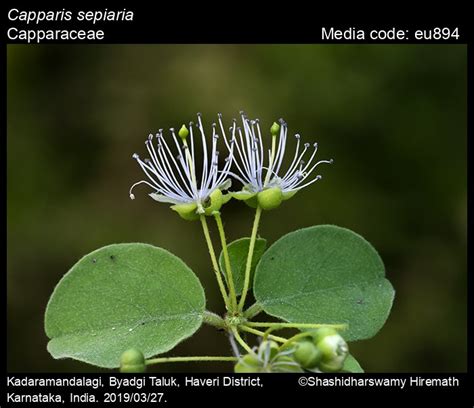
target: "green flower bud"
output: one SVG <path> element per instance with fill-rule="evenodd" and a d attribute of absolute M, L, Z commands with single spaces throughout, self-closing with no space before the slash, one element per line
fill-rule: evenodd
<path fill-rule="evenodd" d="M 170 207 L 172 210 L 177 212 L 181 217 L 182 218 L 189 221 L 193 221 L 199 219 L 199 215 L 196 213 L 197 205 L 197 204 L 193 202 L 191 203 L 177 204 Z"/>
<path fill-rule="evenodd" d="M 338 335 L 338 333 L 334 328 L 330 327 L 321 327 L 321 328 L 308 332 L 308 333 L 313 339 L 315 344 L 316 344 L 323 339 L 328 336 L 334 335 Z"/>
<path fill-rule="evenodd" d="M 240 359 L 234 367 L 234 372 L 239 373 L 255 373 L 262 372 L 262 364 L 258 359 L 256 355 L 251 354 L 247 354 Z"/>
<path fill-rule="evenodd" d="M 183 124 L 179 131 L 178 130 L 178 135 L 181 139 L 185 140 L 189 134 L 189 131 L 185 125 Z"/>
<path fill-rule="evenodd" d="M 319 367 L 322 371 L 334 372 L 339 371 L 343 368 L 344 362 L 348 354 L 348 346 L 344 339 L 335 330 L 328 328 L 321 328 L 315 336 L 316 345 L 322 354 L 322 358 Z"/>
<path fill-rule="evenodd" d="M 280 131 L 280 125 L 278 123 L 274 122 L 273 123 L 270 129 L 270 131 L 272 136 L 277 136 L 279 131 Z"/>
<path fill-rule="evenodd" d="M 213 212 L 219 210 L 223 204 L 223 195 L 220 189 L 217 188 L 210 194 L 206 201 L 204 205 L 205 211 L 205 215 L 212 215 Z"/>
<path fill-rule="evenodd" d="M 304 368 L 311 369 L 316 367 L 321 360 L 322 356 L 321 350 L 310 340 L 301 340 L 303 341 L 296 342 L 295 345 L 296 348 L 293 356 L 296 362 L 297 362 Z"/>
<path fill-rule="evenodd" d="M 281 204 L 282 200 L 282 190 L 278 187 L 273 187 L 260 191 L 257 196 L 258 203 L 262 209 L 266 210 L 270 210 L 276 208 Z"/>
<path fill-rule="evenodd" d="M 126 351 L 121 355 L 120 362 L 120 372 L 125 373 L 142 373 L 146 371 L 145 360 L 144 356 L 141 351 L 133 348 Z"/>

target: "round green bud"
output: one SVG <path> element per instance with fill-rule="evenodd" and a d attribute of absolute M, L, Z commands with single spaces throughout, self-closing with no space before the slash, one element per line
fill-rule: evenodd
<path fill-rule="evenodd" d="M 258 203 L 262 209 L 266 210 L 270 210 L 278 207 L 281 203 L 283 198 L 281 189 L 278 187 L 273 187 L 260 191 L 257 196 Z"/>
<path fill-rule="evenodd" d="M 270 129 L 270 131 L 272 136 L 277 136 L 279 131 L 280 131 L 280 125 L 278 123 L 274 122 L 273 123 Z"/>
<path fill-rule="evenodd" d="M 337 372 L 341 371 L 344 365 L 345 357 L 343 358 L 338 358 L 333 360 L 329 362 L 325 362 L 321 361 L 318 366 L 319 370 L 323 372 Z"/>
<path fill-rule="evenodd" d="M 308 332 L 311 336 L 313 339 L 315 344 L 316 344 L 327 336 L 338 335 L 338 333 L 334 328 L 330 327 L 321 327 L 321 328 Z"/>
<path fill-rule="evenodd" d="M 172 210 L 177 212 L 180 216 L 182 218 L 189 221 L 193 221 L 199 219 L 199 215 L 196 212 L 197 208 L 197 204 L 194 202 L 190 203 L 177 204 L 172 206 L 171 207 Z"/>
<path fill-rule="evenodd" d="M 144 356 L 142 352 L 133 348 L 126 351 L 121 355 L 120 362 L 120 372 L 125 373 L 142 373 L 146 371 L 145 360 Z"/>
<path fill-rule="evenodd" d="M 328 334 L 324 336 L 317 336 L 319 339 L 316 345 L 322 354 L 322 358 L 319 367 L 322 371 L 328 371 L 332 372 L 341 370 L 344 364 L 344 362 L 348 354 L 348 346 L 344 339 L 337 333 L 332 334 Z"/>
<path fill-rule="evenodd" d="M 234 367 L 234 372 L 239 373 L 257 373 L 262 371 L 262 366 L 256 355 L 251 354 L 247 354 L 240 359 Z"/>
<path fill-rule="evenodd" d="M 310 369 L 316 367 L 321 360 L 322 356 L 321 350 L 310 340 L 301 340 L 303 341 L 296 342 L 295 345 L 296 348 L 293 356 L 296 362 L 297 362 L 304 368 Z"/>
<path fill-rule="evenodd" d="M 178 135 L 182 140 L 186 139 L 189 134 L 189 131 L 185 125 L 183 124 L 179 131 L 178 130 Z"/>
<path fill-rule="evenodd" d="M 223 196 L 222 191 L 218 188 L 216 188 L 209 196 L 204 204 L 205 214 L 206 215 L 212 215 L 213 212 L 219 210 L 223 204 Z"/>

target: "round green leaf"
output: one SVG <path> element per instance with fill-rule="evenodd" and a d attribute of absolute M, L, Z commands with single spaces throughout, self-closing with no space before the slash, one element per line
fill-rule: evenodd
<path fill-rule="evenodd" d="M 245 277 L 245 272 L 248 253 L 250 242 L 250 238 L 242 238 L 237 240 L 236 240 L 227 245 L 235 289 L 237 296 L 242 293 Z M 251 279 L 250 283 L 251 283 L 255 268 L 264 252 L 266 247 L 266 239 L 258 238 L 255 242 L 250 274 Z M 226 280 L 227 278 L 223 252 L 221 252 L 219 259 L 220 269 Z"/>
<path fill-rule="evenodd" d="M 254 294 L 264 311 L 269 314 L 291 322 L 306 323 L 345 323 L 350 326 L 343 333 L 345 340 L 353 340 L 369 338 L 376 334 L 388 317 L 394 297 L 394 290 L 389 281 L 384 278 L 385 272 L 383 262 L 374 248 L 361 236 L 347 229 L 330 225 L 322 225 L 303 229 L 287 234 L 276 242 L 265 252 L 256 268 L 254 283 Z"/>
<path fill-rule="evenodd" d="M 197 277 L 183 261 L 166 250 L 145 244 L 131 243 L 106 246 L 85 256 L 60 280 L 49 301 L 45 316 L 45 330 L 49 339 L 48 350 L 55 359 L 68 357 L 103 367 L 113 368 L 119 366 L 121 353 L 130 348 L 139 349 L 147 358 L 171 349 L 184 339 L 190 336 L 200 327 L 205 306 L 204 291 Z"/>

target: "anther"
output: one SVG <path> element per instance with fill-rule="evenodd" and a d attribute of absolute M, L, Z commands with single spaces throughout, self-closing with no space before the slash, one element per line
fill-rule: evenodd
<path fill-rule="evenodd" d="M 329 162 L 329 164 L 333 164 L 334 160 L 332 159 L 330 159 Z"/>
<path fill-rule="evenodd" d="M 316 142 L 312 145 L 316 148 L 318 147 L 318 143 Z"/>
<path fill-rule="evenodd" d="M 301 135 L 300 137 L 300 134 L 295 134 L 295 138 L 298 139 L 300 139 Z"/>
<path fill-rule="evenodd" d="M 132 156 L 132 158 L 138 160 L 139 159 L 139 155 L 136 153 L 135 152 Z"/>
<path fill-rule="evenodd" d="M 308 148 L 310 145 L 310 143 L 305 143 L 304 146 L 306 148 Z"/>
<path fill-rule="evenodd" d="M 135 195 L 131 193 L 130 194 L 129 196 L 131 200 L 134 200 L 135 199 Z"/>

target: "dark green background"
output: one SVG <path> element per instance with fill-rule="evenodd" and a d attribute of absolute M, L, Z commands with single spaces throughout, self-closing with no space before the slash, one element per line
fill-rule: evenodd
<path fill-rule="evenodd" d="M 146 196 L 146 188 L 136 190 L 136 201 L 128 200 L 129 185 L 143 177 L 131 153 L 146 153 L 143 142 L 149 132 L 187 122 L 200 110 L 208 125 L 220 111 L 229 122 L 242 108 L 268 128 L 273 120 L 284 117 L 291 133 L 300 133 L 305 140 L 319 142 L 319 158 L 334 158 L 335 164 L 320 170 L 325 179 L 306 189 L 278 209 L 264 214 L 260 233 L 271 242 L 295 229 L 316 224 L 332 223 L 355 230 L 377 247 L 386 265 L 387 275 L 397 291 L 393 311 L 384 328 L 373 339 L 352 344 L 351 349 L 367 371 L 466 371 L 466 183 L 466 46 L 456 45 L 274 45 L 40 46 L 12 45 L 8 47 L 8 369 L 14 371 L 94 371 L 94 367 L 68 360 L 54 361 L 46 351 L 47 340 L 43 328 L 43 315 L 48 298 L 59 279 L 82 255 L 106 244 L 117 242 L 144 242 L 164 247 L 181 257 L 198 275 L 206 289 L 209 309 L 223 312 L 198 223 L 184 222 L 164 204 L 157 203 Z M 172 351 L 172 355 L 229 353 L 225 337 L 206 326 L 195 337 Z M 249 235 L 253 212 L 242 203 L 232 202 L 224 208 L 225 225 L 231 239 Z M 231 370 L 230 364 L 160 366 L 165 371 Z"/>

